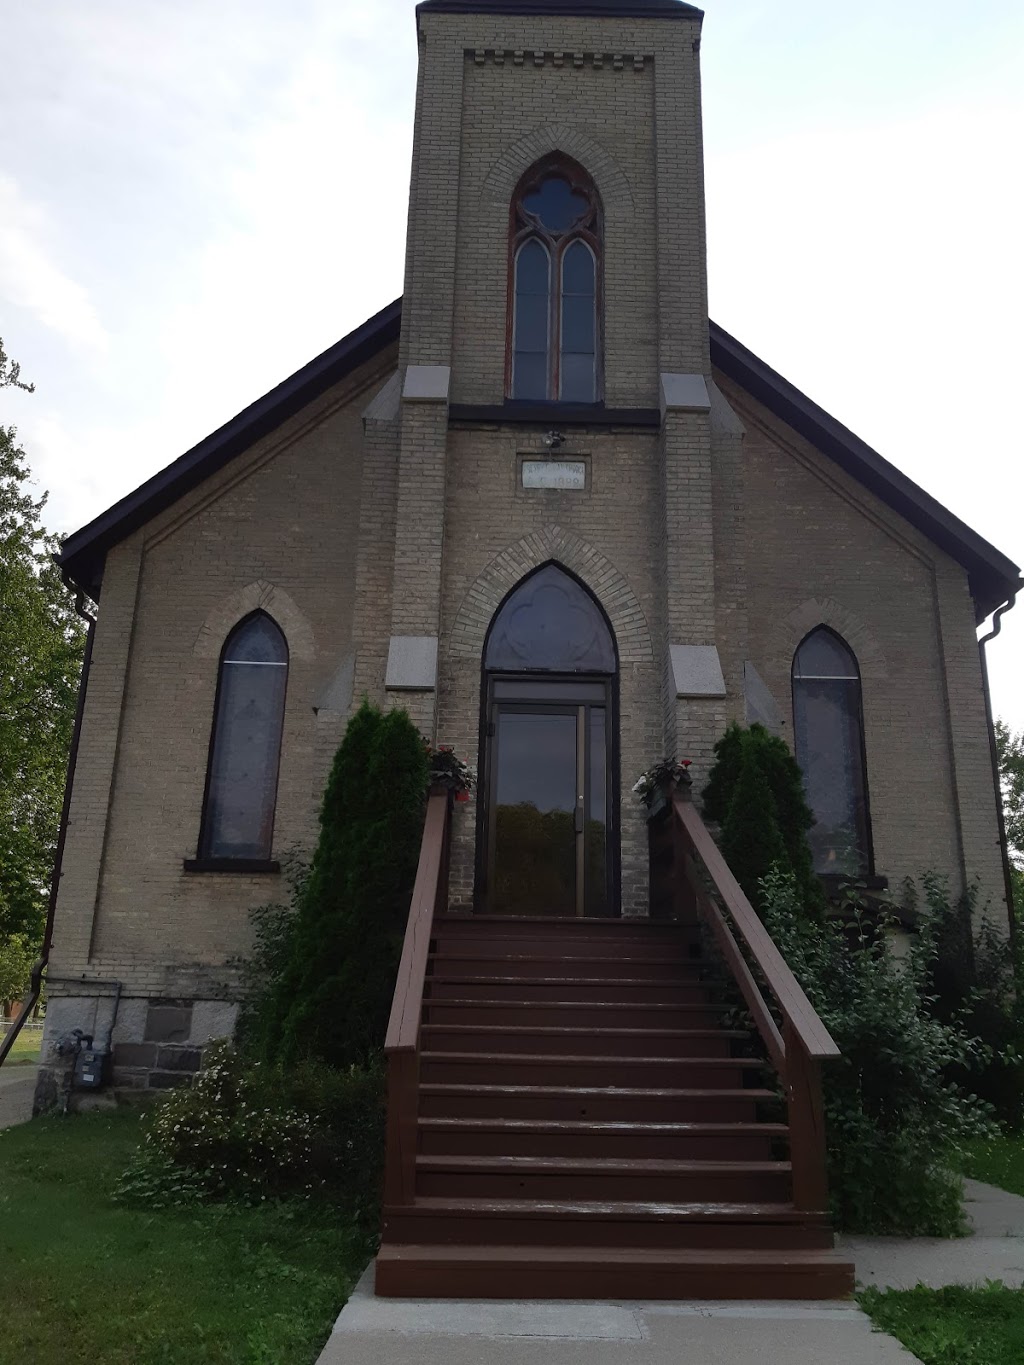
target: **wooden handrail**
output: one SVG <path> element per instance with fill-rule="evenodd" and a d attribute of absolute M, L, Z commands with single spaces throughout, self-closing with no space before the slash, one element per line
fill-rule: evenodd
<path fill-rule="evenodd" d="M 734 927 L 775 999 L 785 1021 L 791 1025 L 795 1036 L 811 1059 L 819 1061 L 839 1057 L 840 1051 L 736 880 L 693 803 L 677 795 L 674 801 L 674 816 L 681 824 L 693 852 L 706 871 Z M 694 886 L 700 900 L 700 888 Z"/>
<path fill-rule="evenodd" d="M 419 1034 L 428 956 L 435 915 L 447 909 L 451 793 L 433 791 L 428 799 L 419 859 L 385 1044 L 388 1079 L 387 1152 L 385 1171 L 385 1202 L 388 1206 L 413 1203 L 419 1075 Z"/>
<path fill-rule="evenodd" d="M 820 1212 L 828 1206 L 824 1120 L 820 1068 L 821 1062 L 839 1057 L 840 1051 L 739 885 L 689 797 L 676 792 L 672 804 L 673 900 L 677 913 L 689 919 L 691 908 L 705 919 L 738 986 L 787 1094 L 793 1197 L 797 1209 Z M 753 966 L 774 998 L 782 1021 L 781 1031 L 765 1001 Z M 714 891 L 710 895 L 699 874 L 702 866 Z"/>

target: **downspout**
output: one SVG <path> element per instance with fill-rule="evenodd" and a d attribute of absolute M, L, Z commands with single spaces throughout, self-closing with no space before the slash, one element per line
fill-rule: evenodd
<path fill-rule="evenodd" d="M 1023 579 L 1014 590 L 1007 601 L 994 612 L 991 632 L 979 640 L 979 650 L 993 778 L 997 800 L 997 813 L 998 835 L 1002 861 L 1005 897 L 1008 917 L 1010 942 L 1015 947 L 1017 929 L 1014 911 L 1013 884 L 1006 832 L 1001 780 L 991 698 L 986 645 L 1000 634 L 1003 615 L 1015 606 L 1017 593 L 1024 584 Z"/>
<path fill-rule="evenodd" d="M 87 594 L 72 583 L 65 572 L 62 576 L 66 586 L 76 593 L 75 608 L 77 614 L 89 623 L 80 679 L 60 822 L 50 889 L 47 915 L 40 955 L 32 969 L 29 993 L 5 1037 L 0 1040 L 0 1067 L 4 1063 L 25 1023 L 38 1003 L 42 991 L 43 977 L 49 958 L 67 830 L 72 792 L 79 747 L 88 679 L 92 657 L 96 618 L 86 608 Z"/>

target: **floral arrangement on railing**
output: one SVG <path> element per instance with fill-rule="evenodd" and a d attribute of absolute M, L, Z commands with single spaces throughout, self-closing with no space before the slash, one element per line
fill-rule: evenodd
<path fill-rule="evenodd" d="M 468 801 L 476 783 L 476 772 L 469 764 L 455 754 L 453 747 L 446 745 L 433 746 L 425 741 L 429 762 L 431 785 L 444 787 L 453 792 L 457 801 L 463 802 Z"/>
<path fill-rule="evenodd" d="M 649 809 L 660 794 L 666 796 L 675 788 L 681 786 L 691 786 L 692 780 L 688 771 L 691 765 L 691 759 L 678 760 L 673 758 L 663 760 L 642 773 L 632 788 L 633 792 Z"/>

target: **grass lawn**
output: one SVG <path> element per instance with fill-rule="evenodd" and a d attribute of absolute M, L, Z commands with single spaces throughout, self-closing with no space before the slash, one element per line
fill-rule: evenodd
<path fill-rule="evenodd" d="M 371 1253 L 364 1240 L 340 1213 L 291 1205 L 232 1208 L 221 1206 L 171 1211 L 125 1208 L 112 1203 L 111 1192 L 138 1138 L 139 1116 L 125 1109 L 114 1113 L 40 1119 L 0 1133 L 0 1361 L 30 1361 L 45 1365 L 229 1365 L 303 1365 L 315 1361 L 346 1298 Z"/>
<path fill-rule="evenodd" d="M 1019 1365 L 1024 1359 L 1024 1290 L 1009 1289 L 999 1283 L 980 1289 L 953 1287 L 935 1290 L 918 1287 L 909 1291 L 867 1289 L 857 1296 L 861 1307 L 869 1314 L 876 1326 L 894 1336 L 926 1365 Z"/>
<path fill-rule="evenodd" d="M 1024 1197 L 1024 1136 L 1003 1134 L 991 1140 L 979 1140 L 969 1144 L 963 1167 L 963 1173 L 968 1177 L 983 1181 Z"/>
<path fill-rule="evenodd" d="M 35 1031 L 30 1032 L 23 1030 L 15 1041 L 11 1052 L 4 1064 L 5 1068 L 11 1066 L 35 1064 L 39 1061 L 41 1046 L 41 1031 Z"/>

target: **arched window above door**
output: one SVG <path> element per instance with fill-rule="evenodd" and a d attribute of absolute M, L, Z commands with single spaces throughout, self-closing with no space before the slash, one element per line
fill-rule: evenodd
<path fill-rule="evenodd" d="M 593 403 L 600 397 L 600 317 L 602 250 L 601 209 L 596 187 L 583 168 L 570 159 L 555 153 L 539 162 L 521 179 L 511 205 L 509 306 L 511 340 L 508 364 L 508 395 L 515 400 Z"/>
<path fill-rule="evenodd" d="M 199 851 L 201 859 L 221 861 L 270 860 L 288 670 L 288 652 L 284 634 L 268 614 L 258 610 L 238 624 L 228 636 L 221 656 Z"/>
<path fill-rule="evenodd" d="M 816 872 L 856 876 L 870 873 L 872 860 L 862 715 L 861 680 L 857 660 L 845 641 L 824 625 L 809 633 L 794 655 L 792 679 L 795 747 L 815 821 L 809 835 Z"/>
<path fill-rule="evenodd" d="M 537 670 L 566 673 L 615 673 L 618 665 L 612 633 L 598 604 L 577 580 L 554 564 L 548 564 L 529 576 L 512 592 L 496 615 L 487 640 L 484 662 L 489 671 L 515 672 Z"/>

